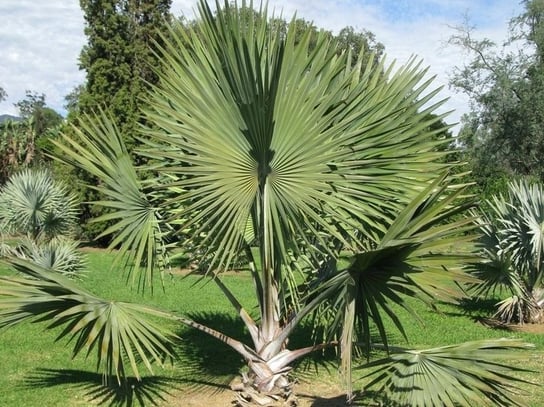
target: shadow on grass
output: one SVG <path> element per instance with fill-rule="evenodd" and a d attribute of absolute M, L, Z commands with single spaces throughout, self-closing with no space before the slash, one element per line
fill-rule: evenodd
<path fill-rule="evenodd" d="M 351 406 L 355 406 L 359 405 L 354 402 L 350 403 L 352 404 L 347 404 L 347 400 L 345 395 L 340 395 L 342 396 L 338 396 L 330 398 L 321 397 L 315 398 L 310 407 L 341 407 L 350 405 Z"/>
<path fill-rule="evenodd" d="M 244 362 L 241 356 L 228 345 L 204 332 L 196 329 L 187 327 L 177 334 L 181 337 L 181 342 L 176 351 L 178 358 L 177 364 L 182 371 L 188 373 L 189 377 L 200 377 L 204 378 L 232 376 L 238 373 Z M 225 313 L 199 312 L 188 314 L 189 318 L 203 325 L 232 338 L 250 344 L 250 338 L 241 320 L 236 317 Z"/>
<path fill-rule="evenodd" d="M 25 386 L 30 388 L 41 387 L 51 387 L 61 385 L 70 385 L 84 391 L 84 397 L 93 402 L 102 405 L 131 407 L 135 406 L 156 405 L 160 401 L 166 401 L 165 396 L 169 395 L 171 391 L 176 390 L 179 386 L 179 381 L 171 378 L 161 376 L 145 377 L 140 381 L 131 377 L 119 386 L 113 378 L 112 383 L 108 385 L 102 384 L 102 374 L 78 370 L 62 369 L 45 369 L 41 368 L 26 379 Z"/>
<path fill-rule="evenodd" d="M 468 316 L 477 321 L 482 318 L 486 318 L 494 314 L 497 309 L 497 303 L 501 300 L 496 298 L 490 298 L 486 299 L 482 298 L 465 298 L 460 300 L 458 304 L 454 305 L 455 310 L 459 312 L 454 311 L 442 312 L 446 315 L 455 316 Z"/>
<path fill-rule="evenodd" d="M 471 315 L 475 314 L 480 315 L 491 315 L 496 312 L 497 304 L 501 299 L 495 298 L 491 298 L 487 299 L 481 298 L 469 298 L 461 300 L 459 307 L 466 313 Z"/>
<path fill-rule="evenodd" d="M 468 298 L 460 301 L 460 302 L 456 307 L 460 312 L 445 312 L 444 314 L 451 316 L 455 316 L 470 317 L 473 321 L 482 325 L 488 328 L 509 331 L 515 330 L 515 326 L 504 322 L 494 317 L 494 315 L 497 311 L 497 305 L 501 300 L 498 298 Z"/>
<path fill-rule="evenodd" d="M 168 397 L 180 393 L 204 392 L 212 394 L 230 390 L 229 382 L 245 367 L 245 362 L 239 354 L 223 342 L 201 331 L 190 328 L 184 328 L 178 333 L 182 340 L 176 348 L 177 357 L 174 363 L 174 369 L 169 371 L 168 376 L 154 376 L 144 377 L 139 381 L 132 377 L 119 387 L 114 379 L 109 387 L 102 384 L 103 376 L 99 373 L 80 370 L 39 368 L 24 381 L 27 388 L 66 386 L 82 391 L 85 398 L 95 404 L 119 407 L 154 405 L 167 402 Z M 225 313 L 213 313 L 193 313 L 189 315 L 191 319 L 252 346 L 251 339 L 243 323 L 238 317 Z M 324 369 L 330 373 L 336 372 L 337 355 L 334 348 L 330 348 L 323 352 L 315 352 L 294 364 L 296 368 L 295 377 L 305 376 L 310 379 L 317 370 Z M 293 349 L 312 345 L 312 327 L 308 324 L 301 324 L 290 339 L 288 348 Z M 345 406 L 345 396 L 329 398 L 312 398 L 313 407 Z"/>

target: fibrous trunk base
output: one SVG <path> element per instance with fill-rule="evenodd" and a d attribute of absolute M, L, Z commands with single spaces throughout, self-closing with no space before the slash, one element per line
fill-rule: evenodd
<path fill-rule="evenodd" d="M 255 379 L 245 374 L 241 375 L 243 376 L 232 381 L 229 387 L 236 392 L 236 400 L 233 401 L 233 405 L 239 407 L 295 407 L 299 405 L 298 401 L 292 390 L 292 383 L 281 387 L 276 387 L 269 391 L 265 391 L 259 390 L 255 383 Z"/>

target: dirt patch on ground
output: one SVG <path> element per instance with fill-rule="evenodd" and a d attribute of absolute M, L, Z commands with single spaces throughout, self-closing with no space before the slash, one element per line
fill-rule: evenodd
<path fill-rule="evenodd" d="M 508 330 L 508 331 L 529 333 L 536 334 L 544 334 L 544 324 L 541 323 L 537 324 L 528 323 L 522 324 L 507 324 L 498 320 L 491 318 L 481 318 L 477 321 L 484 325 L 491 328 Z"/>
<path fill-rule="evenodd" d="M 298 407 L 346 407 L 346 397 L 340 385 L 333 383 L 328 383 L 316 380 L 311 382 L 300 382 L 296 384 L 295 390 L 298 400 Z M 167 396 L 165 401 L 164 406 L 179 407 L 232 407 L 235 394 L 229 389 L 209 387 L 193 390 L 174 392 Z"/>
<path fill-rule="evenodd" d="M 520 325 L 516 324 L 517 325 L 509 325 L 509 329 L 513 331 L 520 332 L 538 334 L 544 334 L 544 324 L 524 324 Z"/>

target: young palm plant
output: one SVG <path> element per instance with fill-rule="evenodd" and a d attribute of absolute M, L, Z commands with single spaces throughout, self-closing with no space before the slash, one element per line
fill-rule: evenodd
<path fill-rule="evenodd" d="M 47 170 L 31 169 L 25 169 L 12 176 L 0 191 L 0 206 L 2 210 L 0 217 L 1 232 L 7 234 L 28 236 L 31 240 L 36 241 L 40 239 L 49 240 L 53 238 L 72 234 L 77 218 L 77 202 L 76 197 L 69 193 L 68 188 L 60 183 L 55 181 L 52 176 Z"/>
<path fill-rule="evenodd" d="M 183 316 L 124 303 L 99 299 L 39 267 L 16 261 L 15 268 L 32 276 L 32 280 L 2 278 L 0 293 L 10 298 L 0 301 L 2 326 L 30 318 L 53 319 L 52 325 L 68 324 L 64 333 L 76 336 L 76 354 L 87 345 L 97 350 L 100 367 L 120 380 L 125 372 L 123 362 L 126 358 L 138 378 L 138 358 L 151 370 L 151 363 L 172 355 L 172 335 L 135 314 L 150 314 L 176 320 L 211 335 L 231 346 L 247 361 L 248 370 L 234 387 L 240 404 L 288 405 L 293 390 L 288 374 L 294 361 L 326 346 L 338 347 L 351 398 L 351 365 L 356 346 L 368 351 L 375 344 L 371 333 L 377 328 L 381 347 L 389 348 L 384 319 L 389 317 L 403 334 L 402 323 L 391 306 L 393 302 L 411 311 L 405 297 L 417 297 L 430 303 L 437 298 L 451 299 L 457 295 L 448 281 L 465 278 L 464 265 L 473 262 L 473 220 L 462 215 L 468 208 L 462 189 L 447 173 L 449 166 L 441 161 L 436 134 L 444 129 L 429 130 L 443 117 L 430 115 L 441 103 L 430 104 L 437 91 L 427 92 L 429 82 L 415 60 L 397 70 L 371 58 L 362 66 L 363 55 L 337 54 L 335 42 L 323 34 L 314 41 L 309 32 L 300 39 L 293 23 L 285 33 L 269 27 L 265 8 L 258 13 L 239 13 L 236 4 L 218 4 L 215 14 L 204 1 L 199 3 L 200 22 L 191 29 L 173 26 L 159 51 L 164 65 L 157 71 L 162 83 L 150 94 L 145 119 L 153 125 L 141 133 L 148 165 L 136 170 L 119 132 L 106 113 L 82 119 L 75 138 L 66 137 L 58 146 L 67 162 L 82 168 L 101 180 L 97 188 L 104 198 L 98 204 L 113 210 L 97 220 L 108 220 L 111 226 L 105 231 L 122 260 L 140 286 L 151 286 L 166 271 L 171 247 L 196 247 L 208 261 L 206 277 L 216 283 L 236 310 L 250 334 L 251 343 L 245 343 Z M 255 316 L 248 312 L 222 280 L 221 273 L 241 258 L 247 258 L 259 309 Z M 468 393 L 480 394 L 491 378 L 483 373 L 490 366 L 480 362 L 473 370 L 456 368 L 455 362 L 464 348 L 453 347 L 440 353 L 445 363 L 452 363 L 451 374 L 465 380 Z M 288 340 L 294 329 L 310 317 L 323 329 L 322 339 L 300 349 L 289 349 Z M 429 370 L 431 379 L 441 381 L 445 373 L 440 369 Z M 494 347 L 507 350 L 520 344 L 506 342 Z M 515 380 L 507 372 L 497 380 Z M 471 352 L 465 364 L 476 363 Z M 499 399 L 506 390 L 496 385 Z M 442 400 L 454 400 L 443 390 Z M 431 393 L 439 387 L 427 386 Z"/>
<path fill-rule="evenodd" d="M 507 196 L 499 194 L 487 202 L 490 211 L 480 214 L 479 223 L 482 234 L 481 244 L 486 262 L 476 270 L 475 275 L 482 281 L 472 287 L 476 295 L 490 296 L 505 290 L 512 295 L 499 302 L 495 317 L 507 323 L 541 322 L 544 316 L 544 190 L 541 184 L 531 184 L 526 181 L 509 182 Z"/>
<path fill-rule="evenodd" d="M 0 238 L 3 243 L 0 255 L 10 254 L 29 259 L 48 268 L 67 274 L 74 274 L 83 268 L 84 262 L 82 255 L 77 249 L 77 244 L 73 239 L 76 224 L 78 204 L 76 197 L 70 193 L 65 185 L 53 179 L 52 175 L 46 169 L 35 169 L 27 168 L 11 176 L 8 181 L 0 190 Z"/>

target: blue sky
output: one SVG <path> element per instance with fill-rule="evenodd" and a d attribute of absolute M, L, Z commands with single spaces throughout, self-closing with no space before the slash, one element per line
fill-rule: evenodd
<path fill-rule="evenodd" d="M 430 75 L 436 75 L 435 86 L 445 86 L 440 96 L 451 98 L 442 110 L 455 110 L 448 121 L 454 123 L 467 109 L 468 102 L 464 96 L 452 92 L 447 85 L 452 69 L 466 61 L 462 51 L 445 45 L 453 31 L 452 26 L 460 25 L 466 15 L 475 27 L 478 37 L 487 37 L 500 44 L 506 39 L 509 19 L 522 13 L 523 8 L 519 0 L 297 0 L 269 0 L 269 6 L 288 19 L 296 12 L 298 16 L 314 22 L 319 27 L 336 31 L 348 25 L 358 30 L 366 29 L 374 33 L 378 41 L 384 43 L 388 60 L 403 64 L 413 55 L 417 55 L 429 69 Z M 48 105 L 63 114 L 64 97 L 73 88 L 84 81 L 84 73 L 78 70 L 78 55 L 85 42 L 83 31 L 83 17 L 77 0 L 1 0 L 0 13 L 2 20 L 0 27 L 0 85 L 8 92 L 8 99 L 0 104 L 0 113 L 17 114 L 13 104 L 24 97 L 26 89 L 45 94 Z M 196 6 L 196 0 L 173 0 L 172 10 L 176 16 L 184 15 L 191 17 Z"/>

